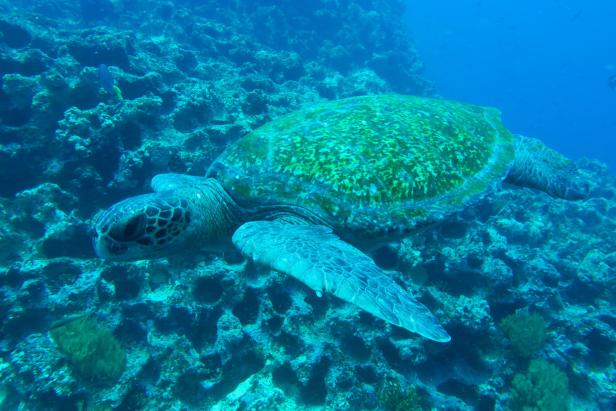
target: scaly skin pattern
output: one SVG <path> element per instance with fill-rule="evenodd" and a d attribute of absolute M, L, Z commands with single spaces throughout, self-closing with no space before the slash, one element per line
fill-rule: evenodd
<path fill-rule="evenodd" d="M 460 209 L 473 199 L 483 194 L 506 176 L 514 157 L 513 136 L 503 127 L 498 110 L 443 100 L 399 95 L 378 95 L 357 97 L 323 103 L 276 119 L 234 143 L 219 158 L 210 171 L 237 201 L 294 204 L 312 210 L 337 227 L 370 233 L 409 229 L 419 223 L 439 219 L 445 214 Z"/>
<path fill-rule="evenodd" d="M 574 162 L 547 146 L 538 139 L 517 135 L 515 141 L 516 158 L 508 175 L 506 181 L 513 184 L 542 190 L 553 196 L 572 200 L 583 199 L 588 195 L 588 184 L 581 176 Z"/>
<path fill-rule="evenodd" d="M 275 221 L 253 221 L 243 225 L 233 234 L 233 242 L 242 253 L 256 261 L 297 278 L 319 294 L 330 293 L 386 321 L 436 341 L 446 342 L 451 339 L 428 309 L 380 269 L 371 258 L 349 244 L 340 240 L 328 227 L 308 225 L 292 225 Z"/>

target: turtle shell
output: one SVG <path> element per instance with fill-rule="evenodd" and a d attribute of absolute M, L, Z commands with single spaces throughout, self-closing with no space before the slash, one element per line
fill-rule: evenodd
<path fill-rule="evenodd" d="M 514 158 L 513 136 L 502 124 L 499 110 L 444 100 L 402 95 L 363 96 L 325 102 L 282 116 L 264 125 L 230 145 L 211 167 L 207 175 L 217 178 L 239 204 L 290 204 L 308 209 L 337 228 L 378 232 L 412 229 L 418 224 L 442 218 L 444 214 L 458 210 L 500 183 L 508 171 Z"/>

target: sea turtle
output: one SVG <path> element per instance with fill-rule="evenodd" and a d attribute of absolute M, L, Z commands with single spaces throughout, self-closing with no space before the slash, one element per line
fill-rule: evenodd
<path fill-rule="evenodd" d="M 117 203 L 102 214 L 95 224 L 94 244 L 98 256 L 113 260 L 131 260 L 155 258 L 199 249 L 220 250 L 233 245 L 249 258 L 295 277 L 320 294 L 329 292 L 391 323 L 439 342 L 449 341 L 450 337 L 426 307 L 415 299 L 376 265 L 366 252 L 383 241 L 399 238 L 457 211 L 499 186 L 502 181 L 543 190 L 556 197 L 575 199 L 586 195 L 574 164 L 536 139 L 513 135 L 502 125 L 499 110 L 439 99 L 397 95 L 376 95 L 355 97 L 322 103 L 279 117 L 229 145 L 210 167 L 205 177 L 160 173 L 151 182 L 154 193 L 136 196 Z"/>

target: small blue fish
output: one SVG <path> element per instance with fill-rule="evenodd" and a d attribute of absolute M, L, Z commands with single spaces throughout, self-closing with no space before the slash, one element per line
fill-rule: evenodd
<path fill-rule="evenodd" d="M 115 96 L 120 100 L 122 100 L 122 94 L 120 89 L 115 85 L 115 81 L 111 73 L 108 68 L 105 64 L 100 64 L 98 68 L 99 81 L 104 89 L 109 93 Z"/>
<path fill-rule="evenodd" d="M 608 86 L 614 91 L 616 91 L 616 74 L 612 74 L 608 79 Z"/>

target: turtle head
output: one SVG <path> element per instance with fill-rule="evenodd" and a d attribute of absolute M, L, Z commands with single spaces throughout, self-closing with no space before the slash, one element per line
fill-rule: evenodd
<path fill-rule="evenodd" d="M 195 228 L 191 223 L 192 217 L 191 204 L 187 199 L 180 197 L 169 191 L 136 196 L 117 203 L 101 214 L 94 226 L 94 248 L 99 257 L 112 260 L 133 260 L 157 258 L 167 256 L 189 247 Z"/>
<path fill-rule="evenodd" d="M 236 227 L 240 214 L 239 209 L 221 186 L 215 179 L 176 174 L 159 174 L 152 179 L 151 185 L 155 192 L 130 198 L 113 205 L 98 218 L 93 229 L 95 251 L 99 257 L 114 260 L 133 260 L 158 258 L 180 253 L 192 252 L 198 249 L 211 250 L 219 250 L 230 246 L 231 234 Z"/>

